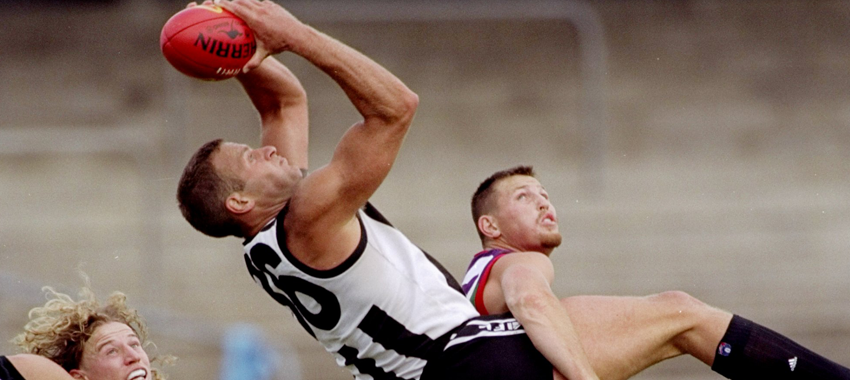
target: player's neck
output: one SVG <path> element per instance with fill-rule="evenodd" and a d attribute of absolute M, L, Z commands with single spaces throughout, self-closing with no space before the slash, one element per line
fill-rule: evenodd
<path fill-rule="evenodd" d="M 517 252 L 525 251 L 520 248 L 502 240 L 491 240 L 486 243 L 484 247 L 486 250 L 495 249 L 499 249 Z"/>
<path fill-rule="evenodd" d="M 495 249 L 501 249 L 510 251 L 515 252 L 537 252 L 542 253 L 549 256 L 555 248 L 532 247 L 523 245 L 515 244 L 502 240 L 488 240 L 484 245 L 484 250 Z"/>
<path fill-rule="evenodd" d="M 270 222 L 275 219 L 288 202 L 288 201 L 275 206 L 263 208 L 257 208 L 242 217 L 243 225 L 246 226 L 245 236 L 254 236 L 261 231 Z"/>

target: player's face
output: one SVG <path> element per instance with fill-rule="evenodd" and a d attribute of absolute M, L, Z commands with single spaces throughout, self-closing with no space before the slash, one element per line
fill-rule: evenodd
<path fill-rule="evenodd" d="M 523 175 L 515 175 L 501 180 L 496 183 L 497 205 L 494 215 L 497 221 L 503 240 L 517 249 L 528 251 L 535 251 L 548 253 L 560 244 L 562 239 L 558 226 L 555 207 L 550 203 L 548 194 L 538 180 L 532 177 Z"/>
<path fill-rule="evenodd" d="M 261 198 L 270 197 L 278 197 L 303 177 L 300 168 L 290 165 L 286 158 L 278 155 L 275 147 L 269 146 L 253 149 L 246 145 L 227 142 L 221 145 L 218 152 L 213 156 L 213 164 L 217 169 L 236 177 L 244 184 L 244 192 Z"/>
<path fill-rule="evenodd" d="M 152 380 L 149 358 L 144 350 L 138 337 L 132 329 L 125 324 L 117 322 L 109 322 L 97 328 L 91 338 L 85 342 L 79 369 L 71 370 L 71 375 L 78 379 L 101 380 Z"/>

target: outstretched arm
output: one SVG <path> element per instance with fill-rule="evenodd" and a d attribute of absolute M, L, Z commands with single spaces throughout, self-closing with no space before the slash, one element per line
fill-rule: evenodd
<path fill-rule="evenodd" d="M 285 157 L 291 164 L 296 165 L 304 171 L 308 170 L 308 106 L 306 92 L 297 78 L 289 69 L 274 57 L 268 57 L 255 69 L 236 77 L 244 89 L 259 113 L 262 127 L 261 134 L 261 145 L 266 146 L 274 146 L 280 156 Z"/>
<path fill-rule="evenodd" d="M 516 252 L 502 257 L 495 263 L 485 286 L 484 301 L 486 309 L 492 313 L 498 313 L 510 311 L 525 329 L 534 346 L 548 359 L 555 369 L 569 379 L 598 379 L 591 366 L 584 349 L 580 343 L 566 309 L 552 291 L 550 285 L 554 277 L 554 269 L 548 257 L 538 252 Z"/>
<path fill-rule="evenodd" d="M 285 221 L 288 230 L 287 243 L 295 256 L 304 263 L 315 268 L 328 268 L 337 265 L 352 252 L 360 238 L 360 229 L 355 214 L 376 190 L 390 171 L 418 105 L 418 97 L 385 68 L 354 49 L 301 22 L 283 8 L 271 1 L 245 0 L 221 0 L 216 3 L 242 18 L 254 32 L 258 42 L 257 55 L 246 66 L 250 73 L 258 62 L 268 54 L 290 51 L 302 57 L 321 70 L 336 82 L 364 119 L 348 129 L 339 143 L 329 164 L 315 171 L 301 181 L 289 201 L 290 211 Z"/>
<path fill-rule="evenodd" d="M 261 146 L 275 146 L 278 155 L 284 157 L 292 164 L 296 165 L 306 173 L 308 166 L 308 109 L 306 93 L 298 78 L 284 65 L 273 57 L 266 57 L 269 53 L 265 50 L 252 61 L 252 71 L 240 73 L 236 77 L 259 113 L 261 122 Z M 207 0 L 201 4 L 208 6 L 216 6 L 215 1 Z M 187 9 L 198 5 L 194 2 L 190 2 Z"/>

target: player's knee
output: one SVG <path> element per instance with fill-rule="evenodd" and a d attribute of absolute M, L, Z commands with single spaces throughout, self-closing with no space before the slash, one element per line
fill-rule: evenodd
<path fill-rule="evenodd" d="M 671 291 L 656 295 L 665 305 L 666 316 L 665 320 L 673 330 L 670 342 L 679 352 L 692 354 L 704 352 L 704 345 L 706 341 L 711 341 L 714 327 L 726 318 L 726 313 L 703 302 L 685 292 L 679 291 Z"/>
<path fill-rule="evenodd" d="M 657 298 L 672 311 L 681 314 L 692 315 L 708 307 L 706 304 L 687 293 L 683 291 L 667 291 L 656 295 Z"/>

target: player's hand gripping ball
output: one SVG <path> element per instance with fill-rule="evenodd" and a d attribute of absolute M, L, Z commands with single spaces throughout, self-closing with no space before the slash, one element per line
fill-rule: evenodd
<path fill-rule="evenodd" d="M 237 75 L 256 52 L 257 46 L 253 33 L 244 22 L 232 13 L 217 6 L 199 5 L 182 10 L 171 17 L 162 28 L 160 39 L 161 51 L 169 63 L 179 71 L 191 77 L 206 80 L 223 80 Z"/>

